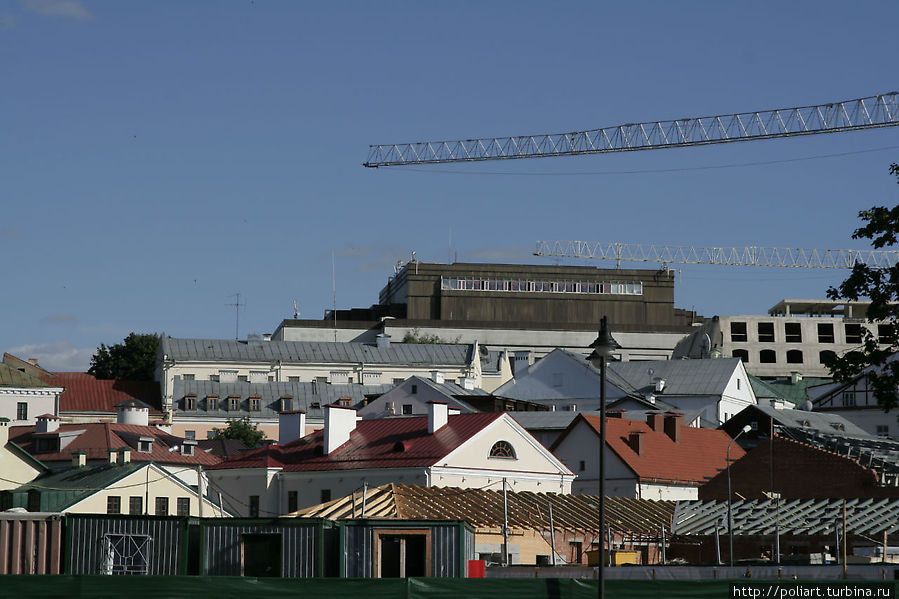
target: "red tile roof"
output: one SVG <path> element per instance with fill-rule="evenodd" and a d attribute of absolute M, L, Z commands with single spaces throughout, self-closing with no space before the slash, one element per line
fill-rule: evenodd
<path fill-rule="evenodd" d="M 149 405 L 151 413 L 160 414 L 161 396 L 158 381 L 121 381 L 97 379 L 91 374 L 76 372 L 56 372 L 52 379 L 45 377 L 45 381 L 65 388 L 60 397 L 60 412 L 85 412 L 116 413 L 115 404 L 132 399 L 136 399 Z"/>
<path fill-rule="evenodd" d="M 324 435 L 323 429 L 284 445 L 272 445 L 248 452 L 242 456 L 224 462 L 210 469 L 279 467 L 286 471 L 307 471 L 423 467 L 434 465 L 456 448 L 505 414 L 501 412 L 449 415 L 447 424 L 433 434 L 428 434 L 428 417 L 410 417 L 364 420 L 357 422 L 349 440 L 329 455 L 322 455 Z"/>
<path fill-rule="evenodd" d="M 87 455 L 87 460 L 108 460 L 108 451 L 128 447 L 132 448 L 131 461 L 152 461 L 163 464 L 176 464 L 209 466 L 221 462 L 219 457 L 198 449 L 194 450 L 194 456 L 181 455 L 180 450 L 168 451 L 174 447 L 182 445 L 183 439 L 171 435 L 155 427 L 112 423 L 62 424 L 56 432 L 63 433 L 73 433 L 81 431 L 73 440 L 60 451 L 37 451 L 37 439 L 52 435 L 55 433 L 35 433 L 35 426 L 18 426 L 10 427 L 10 440 L 21 447 L 34 457 L 44 463 L 69 461 L 73 452 L 84 451 Z M 142 437 L 154 438 L 151 453 L 138 452 L 138 440 Z"/>
<path fill-rule="evenodd" d="M 606 440 L 608 445 L 642 481 L 689 482 L 704 483 L 726 468 L 726 455 L 731 438 L 725 431 L 681 426 L 679 442 L 674 442 L 666 433 L 654 431 L 646 422 L 616 418 L 606 418 Z M 643 455 L 638 455 L 627 442 L 629 434 L 638 431 L 643 433 Z M 580 415 L 572 424 L 569 430 L 583 419 L 599 435 L 600 416 Z M 732 461 L 741 458 L 746 452 L 736 443 L 731 446 L 730 457 Z M 554 446 L 562 441 L 563 436 Z"/>

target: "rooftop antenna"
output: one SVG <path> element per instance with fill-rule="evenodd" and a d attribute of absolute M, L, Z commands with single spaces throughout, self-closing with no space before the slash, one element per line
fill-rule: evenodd
<path fill-rule="evenodd" d="M 235 339 L 239 339 L 239 307 L 247 305 L 240 302 L 240 298 L 241 294 L 239 292 L 230 297 L 236 297 L 235 303 L 227 304 L 225 306 L 234 307 L 235 309 L 235 316 L 236 320 L 235 331 Z"/>
<path fill-rule="evenodd" d="M 336 301 L 336 276 L 335 257 L 333 249 L 332 252 L 332 295 L 333 305 L 332 314 L 332 318 L 334 329 L 334 342 L 337 342 L 337 327 L 336 322 L 337 318 Z"/>

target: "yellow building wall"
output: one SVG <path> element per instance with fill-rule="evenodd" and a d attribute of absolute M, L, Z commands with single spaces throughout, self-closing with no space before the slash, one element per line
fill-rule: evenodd
<path fill-rule="evenodd" d="M 5 490 L 14 489 L 31 481 L 39 475 L 41 471 L 5 446 L 0 448 L 0 491 Z"/>
<path fill-rule="evenodd" d="M 172 480 L 170 475 L 150 464 L 118 481 L 106 488 L 64 510 L 68 513 L 103 514 L 107 513 L 107 501 L 110 496 L 120 496 L 121 514 L 129 514 L 130 496 L 142 497 L 144 513 L 155 516 L 156 497 L 167 497 L 169 501 L 168 515 L 177 515 L 177 498 L 190 498 L 190 516 L 200 517 L 199 501 L 196 492 L 189 488 Z M 223 517 L 229 515 L 222 512 L 218 506 L 204 499 L 202 517 Z"/>

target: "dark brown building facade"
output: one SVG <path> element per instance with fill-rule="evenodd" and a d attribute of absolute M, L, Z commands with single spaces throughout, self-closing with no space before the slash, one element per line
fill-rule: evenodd
<path fill-rule="evenodd" d="M 674 309 L 674 274 L 665 270 L 601 269 L 584 266 L 557 266 L 461 263 L 445 264 L 410 262 L 400 269 L 380 292 L 378 307 L 386 312 L 389 306 L 393 316 L 415 321 L 470 322 L 491 322 L 497 324 L 531 326 L 537 324 L 561 328 L 594 327 L 604 315 L 615 323 L 616 329 L 653 330 L 690 325 L 691 313 Z"/>

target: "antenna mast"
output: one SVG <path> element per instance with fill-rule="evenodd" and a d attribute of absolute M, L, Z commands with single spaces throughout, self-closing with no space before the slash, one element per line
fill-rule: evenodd
<path fill-rule="evenodd" d="M 235 339 L 239 339 L 239 308 L 246 305 L 240 302 L 240 298 L 241 294 L 239 292 L 230 297 L 236 297 L 235 303 L 226 304 L 226 306 L 233 307 L 235 308 L 235 316 L 236 320 L 235 329 Z"/>

